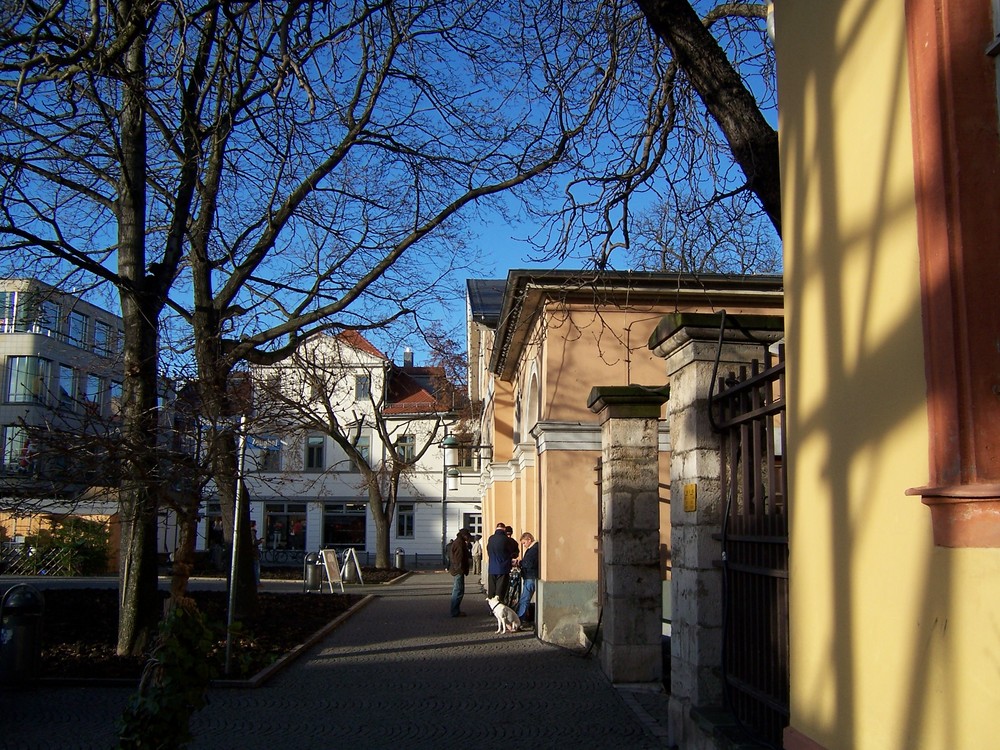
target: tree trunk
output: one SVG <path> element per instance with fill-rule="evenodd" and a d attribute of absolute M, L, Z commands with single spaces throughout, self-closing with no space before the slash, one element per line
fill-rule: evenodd
<path fill-rule="evenodd" d="M 734 158 L 746 176 L 748 188 L 756 195 L 779 235 L 781 231 L 780 183 L 777 133 L 765 120 L 755 99 L 712 34 L 704 24 L 688 0 L 636 0 L 652 29 L 670 48 L 675 60 L 687 76 L 713 118 L 727 139 Z"/>
<path fill-rule="evenodd" d="M 376 554 L 375 567 L 379 569 L 387 569 L 391 567 L 389 545 L 391 518 L 386 512 L 382 502 L 381 492 L 376 488 L 369 487 L 369 504 L 375 527 L 375 550 Z"/>
<path fill-rule="evenodd" d="M 185 606 L 184 602 L 187 598 L 187 585 L 194 566 L 195 549 L 197 534 L 198 513 L 196 507 L 194 513 L 178 513 L 178 543 L 172 563 L 172 572 L 170 594 L 170 607 Z"/>
<path fill-rule="evenodd" d="M 157 587 L 156 526 L 159 474 L 157 392 L 158 346 L 158 323 L 162 302 L 155 279 L 145 277 L 146 135 L 142 82 L 145 69 L 145 39 L 139 36 L 131 45 L 126 64 L 130 75 L 124 87 L 120 117 L 122 159 L 117 206 L 119 240 L 118 255 L 119 273 L 122 278 L 121 301 L 124 331 L 123 355 L 124 359 L 122 418 L 123 459 L 121 490 L 122 531 L 119 575 L 120 599 L 117 651 L 118 655 L 141 655 L 154 634 L 160 615 Z M 123 2 L 120 11 L 128 18 L 128 2 Z"/>

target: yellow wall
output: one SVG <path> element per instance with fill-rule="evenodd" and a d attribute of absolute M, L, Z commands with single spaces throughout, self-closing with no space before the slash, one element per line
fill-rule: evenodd
<path fill-rule="evenodd" d="M 545 326 L 544 346 L 541 352 L 542 421 L 590 424 L 599 440 L 599 418 L 586 405 L 593 386 L 635 384 L 662 385 L 666 378 L 663 362 L 648 349 L 648 339 L 665 311 L 644 309 L 625 311 L 608 308 L 597 311 L 592 304 L 568 306 L 556 302 L 549 305 L 539 324 Z M 595 466 L 600 456 L 600 450 L 553 451 L 541 454 L 539 474 L 542 484 L 543 580 L 596 581 L 598 560 L 597 552 L 598 491 Z M 670 529 L 668 523 L 661 528 L 661 537 L 669 544 Z M 661 465 L 669 466 L 669 456 L 663 455 Z"/>
<path fill-rule="evenodd" d="M 609 309 L 595 310 L 592 303 L 588 305 L 576 305 L 567 310 L 561 305 L 550 305 L 546 317 L 546 342 L 542 376 L 543 404 L 542 420 L 579 421 L 598 424 L 597 418 L 587 407 L 587 397 L 594 385 L 623 385 L 628 384 L 661 385 L 665 380 L 663 362 L 648 349 L 648 338 L 667 309 L 628 311 Z"/>
<path fill-rule="evenodd" d="M 816 0 L 776 4 L 788 353 L 791 532 L 791 726 L 825 747 L 887 750 L 893 748 L 984 748 L 998 745 L 1000 693 L 1000 550 L 947 550 L 932 546 L 930 510 L 904 491 L 927 482 L 928 442 L 904 9 L 900 0 Z"/>
<path fill-rule="evenodd" d="M 547 479 L 547 490 L 542 508 L 541 532 L 543 537 L 542 580 L 569 581 L 597 581 L 597 541 L 598 499 L 593 468 L 600 456 L 600 451 L 547 451 L 541 457 L 541 472 Z"/>

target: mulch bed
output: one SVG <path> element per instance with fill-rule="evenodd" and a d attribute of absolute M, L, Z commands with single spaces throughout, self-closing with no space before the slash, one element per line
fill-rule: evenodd
<path fill-rule="evenodd" d="M 40 677 L 77 678 L 139 678 L 146 660 L 139 657 L 120 657 L 115 652 L 118 622 L 117 589 L 49 589 L 44 591 L 43 642 Z M 243 679 L 251 677 L 296 647 L 360 600 L 362 596 L 357 594 L 301 593 L 262 593 L 258 593 L 258 612 L 240 623 L 231 645 L 232 678 Z M 228 594 L 224 591 L 195 591 L 189 592 L 218 636 L 210 658 L 218 665 L 218 676 L 222 677 L 225 651 L 225 629 Z M 400 572 L 364 570 L 365 583 L 389 579 Z"/>

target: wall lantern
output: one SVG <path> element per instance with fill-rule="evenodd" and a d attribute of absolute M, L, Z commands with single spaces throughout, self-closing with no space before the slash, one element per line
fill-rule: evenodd
<path fill-rule="evenodd" d="M 442 554 L 445 556 L 449 537 L 447 508 L 448 504 L 448 494 L 459 491 L 461 472 L 459 468 L 460 462 L 460 449 L 467 451 L 475 450 L 480 452 L 487 451 L 492 456 L 492 446 L 463 444 L 456 435 L 446 435 L 440 443 L 443 451 L 443 477 L 444 481 L 442 489 L 441 507 L 442 515 L 441 521 L 442 535 Z"/>
<path fill-rule="evenodd" d="M 458 456 L 458 451 L 460 444 L 458 439 L 453 435 L 448 435 L 443 439 L 441 444 L 444 451 L 444 465 L 447 467 L 457 467 L 459 463 Z"/>

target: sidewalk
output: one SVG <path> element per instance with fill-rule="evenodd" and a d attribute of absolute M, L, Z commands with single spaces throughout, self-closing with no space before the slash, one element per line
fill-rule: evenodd
<path fill-rule="evenodd" d="M 261 689 L 211 689 L 208 706 L 193 718 L 193 749 L 286 750 L 341 747 L 415 749 L 518 747 L 523 748 L 665 748 L 666 695 L 659 693 L 614 688 L 603 675 L 597 661 L 541 642 L 530 632 L 497 636 L 494 621 L 481 595 L 467 593 L 463 605 L 467 618 L 448 617 L 451 577 L 443 573 L 416 573 L 400 585 L 363 587 L 379 596 Z M 38 688 L 0 693 L 0 748 L 107 748 L 116 745 L 114 723 L 130 690 L 113 688 Z"/>

